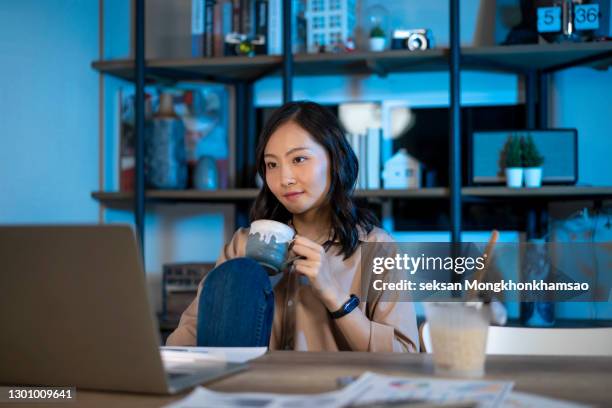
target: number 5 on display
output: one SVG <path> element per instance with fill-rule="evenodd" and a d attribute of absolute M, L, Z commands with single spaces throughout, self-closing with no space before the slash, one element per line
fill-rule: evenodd
<path fill-rule="evenodd" d="M 561 7 L 541 7 L 537 9 L 537 26 L 538 32 L 542 33 L 549 32 L 557 32 L 561 31 Z"/>

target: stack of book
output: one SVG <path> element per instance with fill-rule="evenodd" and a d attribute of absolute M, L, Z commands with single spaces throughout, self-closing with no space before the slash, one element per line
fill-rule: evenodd
<path fill-rule="evenodd" d="M 368 128 L 366 134 L 349 134 L 348 137 L 349 142 L 359 161 L 359 170 L 356 189 L 381 189 L 381 173 L 382 171 L 381 156 L 382 133 L 380 128 Z"/>
<path fill-rule="evenodd" d="M 147 0 L 146 9 L 146 34 L 145 41 L 147 59 L 163 58 L 216 57 L 236 55 L 280 55 L 283 51 L 283 0 L 179 0 L 175 1 L 159 0 Z M 292 0 L 293 30 L 293 52 L 304 52 L 306 48 L 306 35 L 305 0 Z M 241 38 L 254 44 L 250 53 L 238 47 L 236 41 Z"/>

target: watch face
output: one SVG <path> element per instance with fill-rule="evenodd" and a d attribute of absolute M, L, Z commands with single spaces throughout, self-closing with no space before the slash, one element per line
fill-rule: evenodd
<path fill-rule="evenodd" d="M 352 294 L 349 300 L 341 307 L 341 309 L 335 312 L 331 313 L 332 317 L 335 318 L 339 318 L 349 313 L 353 310 L 358 306 L 360 302 L 359 298 L 356 295 Z"/>
<path fill-rule="evenodd" d="M 351 295 L 351 297 L 347 303 L 345 304 L 344 308 L 347 313 L 354 309 L 359 303 L 359 299 L 355 295 Z"/>
<path fill-rule="evenodd" d="M 333 312 L 329 312 L 331 317 L 335 319 L 342 317 L 349 313 L 358 306 L 360 302 L 359 298 L 355 295 L 351 293 L 349 300 L 346 301 L 339 310 Z"/>

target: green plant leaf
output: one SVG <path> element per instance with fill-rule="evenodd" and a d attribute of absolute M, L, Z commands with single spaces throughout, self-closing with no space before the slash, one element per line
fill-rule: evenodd
<path fill-rule="evenodd" d="M 374 27 L 373 27 L 370 32 L 370 38 L 384 38 L 385 36 L 384 30 L 379 26 L 378 25 Z"/>

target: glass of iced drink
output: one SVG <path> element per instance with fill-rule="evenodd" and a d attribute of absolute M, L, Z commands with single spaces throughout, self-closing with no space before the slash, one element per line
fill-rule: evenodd
<path fill-rule="evenodd" d="M 434 369 L 436 373 L 444 376 L 463 377 L 481 377 L 484 373 L 485 354 L 490 315 L 487 305 L 480 302 L 445 302 L 435 303 L 425 303 L 426 318 L 429 324 L 431 341 L 433 350 Z"/>

